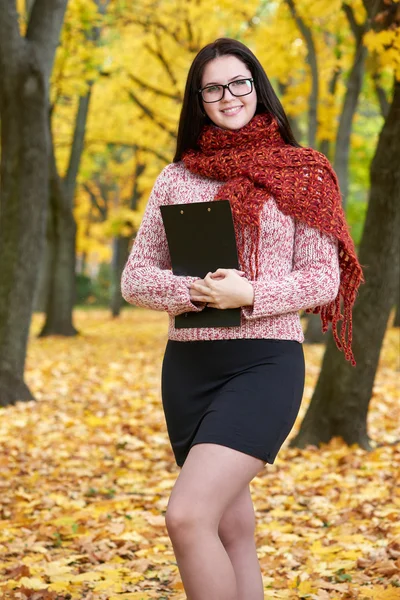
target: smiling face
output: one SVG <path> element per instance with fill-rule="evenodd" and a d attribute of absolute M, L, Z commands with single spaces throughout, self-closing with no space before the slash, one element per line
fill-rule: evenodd
<path fill-rule="evenodd" d="M 223 98 L 219 101 L 210 103 L 202 101 L 203 108 L 206 114 L 215 125 L 224 129 L 235 130 L 242 128 L 252 119 L 256 111 L 257 103 L 257 96 L 253 83 L 253 88 L 251 93 L 243 96 L 235 96 L 230 93 L 229 89 L 225 88 Z M 202 88 L 215 84 L 227 84 L 241 79 L 252 78 L 252 74 L 246 65 L 234 55 L 225 55 L 216 58 L 208 62 L 204 69 L 201 85 Z M 243 88 L 243 84 L 239 84 L 238 89 Z"/>

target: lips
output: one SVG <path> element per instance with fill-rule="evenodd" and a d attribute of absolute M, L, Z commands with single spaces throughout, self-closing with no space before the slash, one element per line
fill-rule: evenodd
<path fill-rule="evenodd" d="M 230 115 L 234 115 L 238 114 L 243 107 L 242 105 L 240 106 L 230 107 L 226 109 L 221 110 L 222 113 L 228 116 Z"/>

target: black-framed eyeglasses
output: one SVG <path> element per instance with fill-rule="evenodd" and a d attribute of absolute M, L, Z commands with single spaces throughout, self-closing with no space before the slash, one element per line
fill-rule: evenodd
<path fill-rule="evenodd" d="M 225 89 L 229 89 L 230 93 L 234 96 L 239 97 L 250 94 L 253 90 L 253 84 L 254 80 L 251 78 L 245 78 L 232 81 L 228 84 L 217 84 L 209 85 L 197 91 L 201 94 L 201 95 L 204 102 L 208 103 L 217 102 L 223 99 L 225 93 Z"/>

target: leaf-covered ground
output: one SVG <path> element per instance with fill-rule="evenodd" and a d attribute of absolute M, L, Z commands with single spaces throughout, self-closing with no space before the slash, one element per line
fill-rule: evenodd
<path fill-rule="evenodd" d="M 160 398 L 160 367 L 166 340 L 166 315 L 137 309 L 126 311 L 120 320 L 111 320 L 106 311 L 79 311 L 76 321 L 82 335 L 74 339 L 35 339 L 42 317 L 35 317 L 27 365 L 27 380 L 38 400 L 1 410 L 0 433 L 0 599 L 147 600 L 183 600 L 185 596 L 163 520 L 169 494 L 178 473 L 168 441 Z M 337 438 L 327 446 L 300 451 L 284 446 L 274 465 L 270 465 L 250 484 L 257 515 L 257 545 L 264 578 L 266 598 L 389 600 L 400 599 L 400 444 L 393 443 L 399 438 L 400 409 L 398 400 L 399 358 L 399 329 L 388 329 L 369 414 L 369 432 L 376 446 L 370 454 L 356 447 L 348 448 Z M 306 410 L 319 370 L 323 347 L 305 347 L 307 370 L 305 395 L 300 415 L 290 438 L 295 433 Z"/>

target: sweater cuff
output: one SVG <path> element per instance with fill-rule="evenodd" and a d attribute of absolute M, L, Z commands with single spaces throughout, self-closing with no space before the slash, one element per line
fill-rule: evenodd
<path fill-rule="evenodd" d="M 206 303 L 197 302 L 193 303 L 190 297 L 190 287 L 193 282 L 200 279 L 200 277 L 188 276 L 178 276 L 181 281 L 181 294 L 178 311 L 175 310 L 171 311 L 167 311 L 173 316 L 177 316 L 186 312 L 200 312 L 205 308 Z"/>
<path fill-rule="evenodd" d="M 262 303 L 260 300 L 260 288 L 257 281 L 251 281 L 250 283 L 252 284 L 254 292 L 254 296 L 253 305 L 247 306 L 242 307 L 242 313 L 245 319 L 249 319 L 249 320 L 261 318 L 264 315 L 262 309 Z"/>

